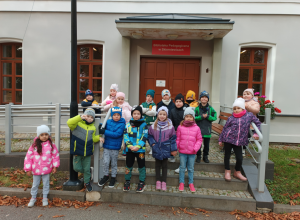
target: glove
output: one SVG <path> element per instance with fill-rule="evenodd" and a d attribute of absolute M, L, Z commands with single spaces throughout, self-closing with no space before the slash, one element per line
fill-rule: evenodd
<path fill-rule="evenodd" d="M 103 128 L 102 130 L 100 127 L 99 132 L 99 134 L 104 134 L 105 133 L 105 129 Z"/>
<path fill-rule="evenodd" d="M 112 101 L 111 100 L 107 100 L 106 103 L 108 105 L 112 103 Z"/>

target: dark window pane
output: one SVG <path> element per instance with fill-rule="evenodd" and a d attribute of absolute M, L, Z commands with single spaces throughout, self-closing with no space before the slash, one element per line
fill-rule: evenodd
<path fill-rule="evenodd" d="M 16 75 L 22 75 L 22 63 L 16 63 Z"/>
<path fill-rule="evenodd" d="M 251 52 L 252 51 L 248 50 L 241 49 L 240 56 L 240 63 L 250 63 L 250 54 Z"/>
<path fill-rule="evenodd" d="M 80 88 L 79 90 L 82 91 L 87 91 L 85 90 L 89 89 L 89 80 L 87 79 L 80 79 L 80 86 L 79 84 Z"/>
<path fill-rule="evenodd" d="M 254 53 L 254 63 L 264 63 L 264 61 L 265 51 L 263 50 L 255 50 Z"/>
<path fill-rule="evenodd" d="M 249 77 L 249 69 L 240 69 L 239 72 L 239 81 L 248 81 Z"/>
<path fill-rule="evenodd" d="M 21 58 L 22 58 L 22 46 L 16 46 L 16 57 Z"/>
<path fill-rule="evenodd" d="M 89 47 L 81 47 L 80 50 L 80 59 L 89 59 Z"/>
<path fill-rule="evenodd" d="M 94 93 L 94 99 L 99 103 L 103 102 L 102 101 L 102 97 L 101 93 Z"/>
<path fill-rule="evenodd" d="M 253 84 L 252 87 L 254 90 L 254 94 L 256 92 L 260 92 L 260 95 L 262 95 L 262 84 Z"/>
<path fill-rule="evenodd" d="M 263 74 L 264 70 L 262 69 L 253 69 L 253 81 L 256 82 L 263 82 Z"/>
<path fill-rule="evenodd" d="M 93 68 L 93 77 L 102 77 L 102 65 L 94 65 Z"/>
<path fill-rule="evenodd" d="M 102 80 L 100 79 L 93 79 L 93 90 L 96 91 L 102 91 Z"/>
<path fill-rule="evenodd" d="M 3 63 L 3 75 L 12 75 L 12 63 Z"/>
<path fill-rule="evenodd" d="M 12 87 L 12 78 L 10 77 L 3 77 L 3 88 L 7 89 L 11 89 Z"/>
<path fill-rule="evenodd" d="M 22 77 L 16 77 L 16 89 L 22 89 Z"/>
<path fill-rule="evenodd" d="M 243 91 L 248 88 L 248 84 L 239 84 L 238 87 L 238 96 L 243 96 Z"/>
<path fill-rule="evenodd" d="M 80 65 L 80 77 L 88 77 L 89 75 L 89 65 Z"/>
<path fill-rule="evenodd" d="M 102 48 L 104 47 L 100 46 L 95 47 L 97 46 L 93 47 L 93 59 L 102 59 Z"/>
<path fill-rule="evenodd" d="M 85 93 L 79 93 L 79 100 L 80 104 L 82 99 L 83 101 L 86 97 L 85 98 Z"/>
<path fill-rule="evenodd" d="M 2 53 L 3 57 L 12 57 L 12 46 L 10 45 L 3 45 L 3 55 Z"/>
<path fill-rule="evenodd" d="M 12 92 L 10 91 L 3 91 L 3 102 L 12 102 Z"/>
<path fill-rule="evenodd" d="M 16 91 L 16 102 L 22 103 L 22 91 Z"/>

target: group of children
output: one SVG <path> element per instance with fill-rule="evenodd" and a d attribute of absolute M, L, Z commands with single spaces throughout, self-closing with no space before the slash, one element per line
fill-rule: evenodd
<path fill-rule="evenodd" d="M 87 108 L 90 106 L 100 106 L 94 99 L 92 91 L 86 90 L 86 99 L 82 101 L 82 106 L 87 107 L 82 115 L 76 116 L 66 121 L 72 132 L 71 147 L 70 152 L 73 156 L 73 167 L 75 171 L 84 174 L 84 183 L 88 192 L 92 191 L 91 180 L 91 156 L 94 150 L 94 143 L 101 141 L 103 145 L 104 176 L 97 185 L 104 186 L 109 180 L 109 168 L 111 164 L 111 175 L 110 182 L 108 187 L 113 188 L 116 182 L 118 154 L 123 144 L 126 158 L 125 181 L 123 191 L 129 191 L 133 166 L 136 158 L 139 172 L 139 183 L 135 192 L 143 192 L 145 188 L 146 172 L 145 162 L 146 142 L 150 144 L 152 156 L 155 158 L 156 190 L 167 191 L 167 167 L 168 161 L 175 162 L 174 156 L 179 152 L 180 166 L 175 172 L 179 173 L 179 191 L 184 191 L 184 180 L 185 172 L 188 171 L 188 180 L 190 192 L 196 192 L 193 182 L 194 162 L 201 163 L 201 146 L 204 142 L 203 161 L 209 163 L 208 157 L 212 123 L 217 119 L 217 113 L 209 104 L 209 94 L 205 91 L 201 92 L 198 102 L 195 96 L 195 92 L 188 90 L 185 101 L 183 94 L 178 94 L 175 98 L 175 103 L 172 101 L 170 91 L 166 89 L 162 91 L 162 100 L 157 105 L 153 102 L 155 90 L 148 90 L 146 94 L 146 101 L 140 105 L 132 107 L 125 101 L 125 94 L 118 91 L 118 85 L 112 84 L 110 88 L 110 94 L 101 104 L 105 111 L 110 111 L 111 117 L 103 128 L 99 125 L 99 135 L 96 135 L 95 118 L 95 113 L 99 113 L 100 109 Z M 253 94 L 253 89 L 246 89 L 243 98 L 236 99 L 233 105 L 233 115 L 227 121 L 219 138 L 219 145 L 225 148 L 224 164 L 225 168 L 225 180 L 230 182 L 231 178 L 229 163 L 232 148 L 236 157 L 236 163 L 234 177 L 244 181 L 248 180 L 241 173 L 242 157 L 242 146 L 248 145 L 248 131 L 252 121 L 260 128 L 260 122 L 255 116 L 257 112 L 257 103 L 259 110 L 259 105 Z M 42 177 L 43 181 L 43 205 L 48 205 L 47 197 L 49 190 L 49 176 L 51 172 L 55 173 L 59 165 L 59 152 L 50 137 L 50 129 L 45 125 L 37 127 L 37 136 L 27 153 L 24 162 L 24 169 L 28 175 L 33 174 L 33 183 L 31 192 L 32 198 L 27 206 L 31 207 L 35 205 L 38 186 Z"/>

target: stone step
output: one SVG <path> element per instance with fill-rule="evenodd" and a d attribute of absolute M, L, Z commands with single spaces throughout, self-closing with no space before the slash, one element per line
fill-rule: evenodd
<path fill-rule="evenodd" d="M 246 191 L 230 190 L 222 190 L 207 188 L 196 188 L 196 193 L 191 193 L 187 187 L 185 187 L 184 192 L 179 192 L 178 187 L 172 186 L 167 186 L 167 191 L 165 192 L 155 191 L 155 185 L 146 185 L 145 191 L 142 193 L 136 193 L 135 190 L 138 184 L 134 183 L 131 184 L 131 188 L 129 192 L 123 192 L 123 183 L 117 182 L 115 187 L 111 189 L 107 187 L 104 187 L 101 192 L 101 199 L 105 202 L 130 203 L 137 204 L 157 205 L 179 207 L 189 207 L 206 209 L 210 210 L 214 210 L 231 211 L 237 209 L 243 211 L 255 211 L 256 207 L 256 203 L 252 196 Z"/>
<path fill-rule="evenodd" d="M 199 171 L 194 171 L 194 185 L 198 187 L 205 188 L 211 188 L 223 190 L 248 190 L 248 182 L 243 182 L 237 179 L 232 178 L 232 182 L 226 182 L 224 179 L 224 173 L 209 172 Z M 172 170 L 168 169 L 167 178 L 167 185 L 172 186 L 178 186 L 179 182 L 179 174 L 177 174 Z M 156 184 L 156 180 L 155 169 L 146 168 L 146 183 L 152 185 Z M 125 168 L 121 166 L 118 170 L 117 178 L 120 182 L 125 180 Z M 138 168 L 133 168 L 132 175 L 132 182 L 139 182 L 139 175 Z M 188 186 L 188 174 L 189 173 L 185 172 L 185 186 Z"/>

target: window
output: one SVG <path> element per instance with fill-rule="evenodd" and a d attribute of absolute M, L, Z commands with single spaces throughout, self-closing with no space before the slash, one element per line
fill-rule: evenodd
<path fill-rule="evenodd" d="M 102 63 L 103 45 L 79 45 L 78 48 L 78 79 L 79 79 L 78 83 L 78 87 L 79 95 L 78 93 L 79 103 L 85 98 L 85 91 L 88 89 L 92 90 L 94 94 L 94 98 L 99 104 L 102 99 Z"/>
<path fill-rule="evenodd" d="M 14 43 L 4 43 L 0 45 L 0 78 L 1 76 L 0 85 L 0 104 L 7 104 L 11 102 L 15 104 L 22 104 L 22 44 Z"/>
<path fill-rule="evenodd" d="M 253 88 L 255 93 L 256 92 L 260 92 L 260 95 L 265 95 L 266 80 L 267 60 L 268 51 L 267 49 L 257 48 L 242 48 L 240 52 L 240 63 L 239 74 L 238 95 L 239 97 L 243 96 L 243 91 L 248 88 Z"/>

